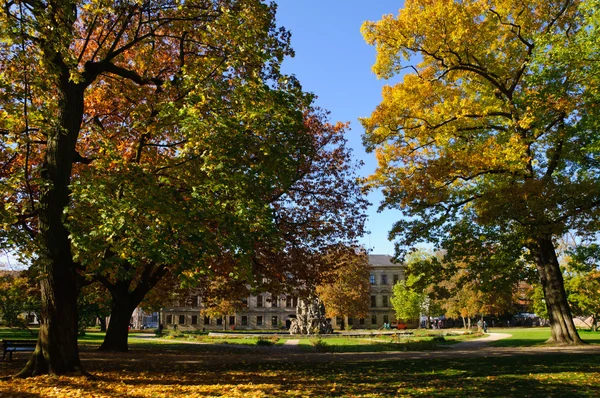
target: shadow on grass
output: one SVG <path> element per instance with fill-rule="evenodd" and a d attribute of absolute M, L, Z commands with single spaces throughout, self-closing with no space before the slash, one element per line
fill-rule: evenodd
<path fill-rule="evenodd" d="M 90 382 L 77 378 L 68 378 L 18 381 L 18 383 L 37 383 L 67 394 L 83 390 L 91 395 L 104 396 L 115 396 L 123 392 L 132 397 L 155 396 L 186 396 L 193 392 L 202 395 L 242 396 L 247 395 L 272 396 L 394 396 L 471 397 L 475 396 L 496 397 L 536 397 L 543 396 L 566 397 L 585 397 L 600 396 L 600 355 L 582 353 L 546 354 L 542 356 L 518 355 L 507 357 L 464 357 L 428 358 L 426 353 L 419 358 L 399 355 L 397 360 L 377 356 L 317 355 L 298 354 L 302 361 L 292 361 L 288 355 L 268 356 L 269 348 L 262 354 L 241 354 L 233 351 L 179 346 L 179 349 L 136 349 L 124 354 L 107 354 L 88 351 L 83 354 L 85 368 L 97 377 L 96 381 Z M 21 384 L 0 384 L 0 395 L 30 397 L 37 395 L 20 395 Z"/>
<path fill-rule="evenodd" d="M 540 346 L 544 346 L 548 338 L 538 339 L 521 339 L 515 338 L 513 339 L 507 339 L 494 341 L 488 343 L 489 346 L 498 347 L 527 347 Z"/>

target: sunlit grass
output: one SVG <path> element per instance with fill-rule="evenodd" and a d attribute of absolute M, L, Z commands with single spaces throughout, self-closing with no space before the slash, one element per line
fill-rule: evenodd
<path fill-rule="evenodd" d="M 495 332 L 511 334 L 511 337 L 493 342 L 490 343 L 491 346 L 500 347 L 523 347 L 540 346 L 545 345 L 551 334 L 549 327 L 537 327 L 535 328 L 495 328 L 491 331 Z M 600 332 L 594 332 L 587 330 L 578 330 L 580 337 L 586 342 L 592 344 L 600 344 Z"/>

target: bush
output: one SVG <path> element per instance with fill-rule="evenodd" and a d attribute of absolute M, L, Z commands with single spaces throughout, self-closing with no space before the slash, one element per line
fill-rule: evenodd
<path fill-rule="evenodd" d="M 312 346 L 319 352 L 326 352 L 330 350 L 330 348 L 328 344 L 321 338 L 317 338 L 315 339 L 311 339 L 310 341 Z"/>
<path fill-rule="evenodd" d="M 273 341 L 273 337 L 269 338 L 261 336 L 261 337 L 258 338 L 256 344 L 258 346 L 270 346 L 274 345 L 277 340 Z"/>
<path fill-rule="evenodd" d="M 405 343 L 411 341 L 411 338 L 407 336 L 401 334 L 395 333 L 391 338 L 391 342 L 394 343 L 398 344 L 399 343 Z"/>
<path fill-rule="evenodd" d="M 184 337 L 184 335 L 183 333 L 176 330 L 168 330 L 166 339 L 167 338 L 171 339 Z"/>

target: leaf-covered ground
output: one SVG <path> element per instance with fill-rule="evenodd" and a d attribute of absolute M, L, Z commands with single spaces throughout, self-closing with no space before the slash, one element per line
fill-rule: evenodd
<path fill-rule="evenodd" d="M 229 397 L 314 396 L 336 396 L 375 397 L 379 396 L 516 397 L 600 397 L 600 351 L 596 346 L 578 350 L 551 351 L 526 349 L 521 353 L 514 349 L 496 349 L 467 354 L 448 351 L 358 354 L 310 354 L 280 347 L 219 347 L 204 345 L 180 344 L 176 345 L 135 348 L 127 354 L 110 354 L 97 352 L 90 347 L 83 347 L 81 355 L 85 368 L 93 375 L 92 379 L 81 377 L 39 377 L 23 380 L 13 379 L 0 381 L 0 397 L 178 397 L 225 396 Z M 0 364 L 0 376 L 12 375 L 23 366 L 27 358 L 27 353 L 15 356 L 15 361 Z"/>

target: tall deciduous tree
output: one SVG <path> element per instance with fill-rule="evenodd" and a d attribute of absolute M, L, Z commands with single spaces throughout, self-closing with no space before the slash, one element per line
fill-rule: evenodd
<path fill-rule="evenodd" d="M 420 239 L 440 242 L 451 227 L 464 219 L 464 212 L 474 211 L 474 222 L 508 232 L 534 261 L 547 303 L 554 343 L 581 344 L 573 323 L 555 250 L 555 240 L 569 229 L 584 233 L 595 229 L 600 201 L 600 185 L 598 181 L 597 133 L 598 108 L 594 103 L 598 90 L 585 75 L 596 67 L 597 51 L 582 58 L 565 56 L 576 52 L 578 40 L 597 28 L 597 14 L 580 1 L 502 0 L 437 1 L 413 0 L 407 1 L 397 17 L 385 16 L 380 22 L 368 22 L 362 27 L 366 40 L 377 47 L 377 61 L 373 69 L 379 77 L 389 78 L 406 67 L 412 68 L 401 83 L 383 89 L 383 100 L 370 117 L 362 120 L 367 131 L 363 141 L 369 150 L 376 150 L 379 166 L 369 183 L 384 189 L 385 199 L 383 206 L 401 207 L 409 218 L 396 224 L 391 233 L 405 243 Z M 404 63 L 414 57 L 420 59 L 417 64 Z M 551 54 L 562 61 L 553 63 Z"/>
<path fill-rule="evenodd" d="M 39 315 L 40 309 L 40 297 L 39 286 L 33 272 L 26 271 L 6 271 L 0 270 L 0 319 L 4 325 L 11 327 L 16 327 L 27 328 L 28 322 L 26 315 Z"/>
<path fill-rule="evenodd" d="M 80 288 L 94 279 L 101 280 L 112 294 L 114 326 L 128 325 L 131 310 L 170 269 L 176 274 L 192 273 L 221 252 L 236 258 L 240 274 L 251 275 L 257 244 L 280 250 L 285 245 L 271 234 L 289 206 L 291 212 L 290 187 L 312 186 L 308 179 L 321 180 L 315 166 L 324 165 L 333 171 L 325 181 L 343 175 L 330 201 L 338 200 L 352 179 L 347 165 L 340 164 L 349 154 L 341 146 L 343 129 L 327 125 L 311 107 L 312 96 L 304 94 L 295 79 L 282 76 L 278 69 L 283 57 L 292 53 L 287 32 L 274 26 L 275 7 L 256 0 L 117 1 L 19 0 L 4 2 L 0 16 L 0 166 L 2 241 L 9 241 L 41 267 L 42 321 L 37 348 L 21 376 L 46 373 L 61 374 L 81 372 L 77 343 L 77 298 Z M 310 222 L 295 227 L 310 230 L 314 225 L 338 226 L 317 214 L 310 214 Z M 328 193 L 324 192 L 303 192 L 304 212 Z M 112 348 L 127 349 L 121 327 L 109 338 Z"/>
<path fill-rule="evenodd" d="M 404 320 L 405 322 L 416 321 L 420 326 L 420 315 L 427 313 L 427 309 L 428 299 L 426 294 L 421 291 L 417 291 L 408 285 L 407 281 L 401 280 L 394 285 L 392 291 L 393 294 L 390 300 L 396 313 L 396 318 L 399 320 Z"/>
<path fill-rule="evenodd" d="M 591 327 L 595 332 L 598 327 L 598 323 L 600 319 L 600 273 L 597 269 L 589 272 L 579 272 L 567 277 L 566 282 L 567 291 L 569 295 L 568 299 L 572 306 L 574 314 L 584 318 L 591 317 Z"/>
<path fill-rule="evenodd" d="M 316 287 L 316 293 L 324 305 L 327 317 L 341 317 L 346 318 L 350 317 L 365 318 L 369 312 L 371 287 L 369 281 L 369 276 L 371 271 L 371 267 L 367 253 L 362 250 L 358 251 L 354 248 L 348 248 L 347 250 L 328 254 L 334 258 L 329 259 L 335 264 L 335 268 L 328 272 L 324 276 L 324 282 Z"/>

